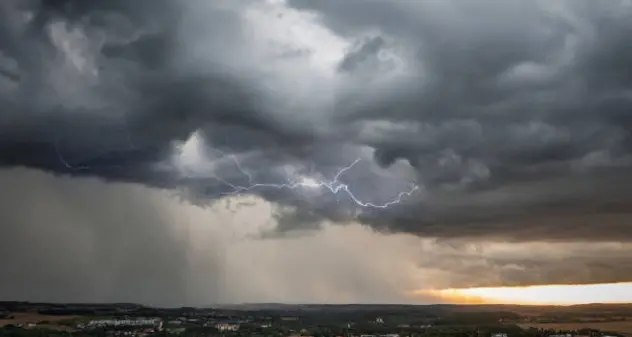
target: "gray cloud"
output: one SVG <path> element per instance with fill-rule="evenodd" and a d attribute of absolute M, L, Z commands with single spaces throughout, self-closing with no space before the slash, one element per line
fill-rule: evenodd
<path fill-rule="evenodd" d="M 629 257 L 630 244 L 608 243 L 566 243 L 548 244 L 544 243 L 502 244 L 492 244 L 476 241 L 448 240 L 424 244 L 423 251 L 435 251 L 421 256 L 419 264 L 425 268 L 431 282 L 438 288 L 456 288 L 539 285 L 560 284 L 581 284 L 612 283 L 630 280 L 630 275 L 626 266 L 630 265 Z"/>
<path fill-rule="evenodd" d="M 351 72 L 358 69 L 359 65 L 368 61 L 371 57 L 375 57 L 378 53 L 384 46 L 384 39 L 379 36 L 375 36 L 377 37 L 367 38 L 363 41 L 360 44 L 355 50 L 348 52 L 345 56 L 340 62 L 339 66 L 339 70 L 343 72 Z"/>
<path fill-rule="evenodd" d="M 358 220 L 379 230 L 408 232 L 431 237 L 491 237 L 501 240 L 629 240 L 628 220 L 629 193 L 622 187 L 630 166 L 630 134 L 627 43 L 630 7 L 621 0 L 598 6 L 589 1 L 484 1 L 475 5 L 448 1 L 437 3 L 368 1 L 289 1 L 289 8 L 250 2 L 158 1 L 113 1 L 98 5 L 71 0 L 59 2 L 6 2 L 0 9 L 0 99 L 6 108 L 0 116 L 0 163 L 5 166 L 26 166 L 74 176 L 87 175 L 178 190 L 197 203 L 208 204 L 252 180 L 280 184 L 300 174 L 332 180 L 338 170 L 360 156 L 364 161 L 341 179 L 360 200 L 377 204 L 393 199 L 414 181 L 421 188 L 403 203 L 386 209 L 361 207 L 344 193 L 264 188 L 247 191 L 279 204 L 280 229 L 309 227 L 325 219 L 343 222 Z M 271 27 L 309 19 L 296 9 L 319 15 L 308 32 L 326 32 L 318 47 L 299 45 L 309 39 L 283 40 Z M 196 130 L 203 145 L 191 156 L 180 155 L 175 144 L 189 139 Z M 317 63 L 320 51 L 328 61 L 341 45 L 348 50 L 331 64 Z"/>
<path fill-rule="evenodd" d="M 621 1 L 604 7 L 582 2 L 562 2 L 554 5 L 531 1 L 488 1 L 471 5 L 456 2 L 420 3 L 375 1 L 368 3 L 323 1 L 289 1 L 297 7 L 317 12 L 329 27 L 346 36 L 378 31 L 413 50 L 413 56 L 406 59 L 419 74 L 397 86 L 385 87 L 364 105 L 354 105 L 342 116 L 358 125 L 366 124 L 372 132 L 358 133 L 362 142 L 376 148 L 376 159 L 387 165 L 402 157 L 417 169 L 420 179 L 429 190 L 425 200 L 374 214 L 362 214 L 361 219 L 380 228 L 410 232 L 431 236 L 487 236 L 515 240 L 627 239 L 627 208 L 630 198 L 622 187 L 629 174 L 629 132 L 624 111 L 629 108 L 624 72 L 613 71 L 625 61 L 618 50 L 626 44 L 621 38 L 630 27 L 620 19 L 631 9 Z M 376 121 L 383 126 L 377 130 L 370 126 Z M 353 50 L 341 65 L 357 53 Z"/>

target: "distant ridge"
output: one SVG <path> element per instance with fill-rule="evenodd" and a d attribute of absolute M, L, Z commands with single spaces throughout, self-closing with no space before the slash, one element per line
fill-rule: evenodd
<path fill-rule="evenodd" d="M 361 304 L 357 303 L 343 304 L 305 304 L 269 303 L 216 304 L 198 307 L 181 306 L 163 307 L 124 302 L 116 303 L 61 303 L 18 301 L 0 301 L 0 309 L 4 307 L 26 306 L 35 307 L 48 307 L 105 308 L 110 307 L 148 309 L 189 309 L 193 310 L 208 309 L 241 310 L 242 311 L 255 310 L 289 311 L 339 310 L 343 311 L 350 310 L 447 310 L 457 311 L 478 310 L 486 311 L 490 310 L 517 311 L 526 311 L 534 309 L 549 309 L 580 310 L 592 309 L 605 310 L 618 310 L 625 309 L 632 310 L 632 303 L 594 303 L 570 305 L 528 305 L 506 304 Z"/>

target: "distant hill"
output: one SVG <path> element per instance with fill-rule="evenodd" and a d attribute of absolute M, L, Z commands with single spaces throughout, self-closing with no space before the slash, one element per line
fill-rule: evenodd
<path fill-rule="evenodd" d="M 528 315 L 533 314 L 578 313 L 583 312 L 595 314 L 618 314 L 632 316 L 632 303 L 617 304 L 599 303 L 564 306 L 541 305 L 520 305 L 476 304 L 470 305 L 448 304 L 412 305 L 386 304 L 344 304 L 340 305 L 326 304 L 295 304 L 273 303 L 251 303 L 216 305 L 203 308 L 154 308 L 149 306 L 131 303 L 45 303 L 10 301 L 0 301 L 0 311 L 15 311 L 36 310 L 50 312 L 60 311 L 58 312 L 88 310 L 100 311 L 119 310 L 181 310 L 185 309 L 189 311 L 213 309 L 244 311 L 286 311 L 309 312 L 321 311 L 336 312 L 401 312 L 405 311 L 412 312 L 434 313 L 439 314 L 465 312 L 510 312 Z"/>

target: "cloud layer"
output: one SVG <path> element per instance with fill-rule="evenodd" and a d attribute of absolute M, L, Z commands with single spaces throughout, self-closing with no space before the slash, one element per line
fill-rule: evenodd
<path fill-rule="evenodd" d="M 627 241 L 631 238 L 629 219 L 630 117 L 629 31 L 632 8 L 626 0 L 597 5 L 588 1 L 482 1 L 475 5 L 458 2 L 329 1 L 112 1 L 100 5 L 69 1 L 7 1 L 0 6 L 0 100 L 4 108 L 0 118 L 0 163 L 6 167 L 24 166 L 72 176 L 91 176 L 176 190 L 194 203 L 207 205 L 235 191 L 259 196 L 278 206 L 278 231 L 316 227 L 324 220 L 342 223 L 356 220 L 380 230 L 444 238 L 490 238 L 507 241 L 576 240 Z M 339 179 L 349 187 L 335 194 L 324 188 L 289 189 L 264 187 L 241 191 L 248 183 L 281 184 L 293 180 L 330 182 L 339 171 L 359 157 L 362 161 Z M 419 187 L 414 194 L 389 208 L 364 207 L 357 203 L 387 204 L 413 184 Z"/>

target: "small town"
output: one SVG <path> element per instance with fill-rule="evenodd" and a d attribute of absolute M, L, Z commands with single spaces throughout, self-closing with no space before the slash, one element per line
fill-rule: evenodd
<path fill-rule="evenodd" d="M 521 307 L 514 311 L 506 311 L 505 307 L 477 306 L 465 311 L 466 306 L 287 306 L 264 308 L 229 308 L 202 309 L 188 308 L 164 309 L 130 305 L 57 305 L 5 302 L 4 306 L 0 305 L 0 336 L 126 336 L 135 337 L 158 336 L 227 336 L 274 336 L 283 337 L 306 336 L 385 337 L 415 337 L 419 336 L 442 337 L 627 337 L 629 333 L 582 327 L 572 328 L 569 322 L 577 321 L 577 316 L 585 319 L 588 313 L 583 313 L 573 316 L 568 313 L 562 319 L 559 311 L 551 314 L 551 308 L 543 308 L 540 316 L 520 314 Z M 595 327 L 605 324 L 603 314 L 601 322 L 593 320 Z M 566 321 L 567 328 L 562 329 L 561 321 Z M 556 317 L 557 323 L 551 322 L 551 317 Z M 621 319 L 622 315 L 611 319 Z"/>

